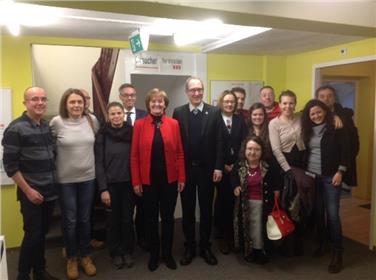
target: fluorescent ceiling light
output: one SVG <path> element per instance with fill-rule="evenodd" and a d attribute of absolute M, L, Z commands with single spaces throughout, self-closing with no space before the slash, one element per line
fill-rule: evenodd
<path fill-rule="evenodd" d="M 16 3 L 11 0 L 4 0 L 0 2 L 0 25 L 6 25 L 12 34 L 12 35 L 19 34 L 20 30 L 20 25 L 29 26 L 43 26 L 52 24 L 57 22 L 58 18 L 61 14 L 58 9 L 36 5 L 27 4 L 23 3 Z"/>
<path fill-rule="evenodd" d="M 208 52 L 213 50 L 233 43 L 242 40 L 270 30 L 272 28 L 254 27 L 251 26 L 247 27 L 241 27 L 239 28 L 231 34 L 222 39 L 216 41 L 203 46 L 202 51 L 203 52 Z"/>

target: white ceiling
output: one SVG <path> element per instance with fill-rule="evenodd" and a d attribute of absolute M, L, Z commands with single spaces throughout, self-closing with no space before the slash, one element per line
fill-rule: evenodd
<path fill-rule="evenodd" d="M 52 7 L 48 9 L 57 9 L 65 14 L 57 22 L 51 25 L 42 27 L 33 27 L 21 26 L 21 35 L 45 36 L 56 37 L 72 37 L 116 40 L 128 40 L 128 36 L 134 31 L 139 28 L 149 24 L 157 19 L 154 17 L 133 15 L 118 13 L 71 9 L 69 8 L 58 8 Z M 210 52 L 215 53 L 249 54 L 262 55 L 284 55 L 297 53 L 331 46 L 358 40 L 365 38 L 367 36 L 346 35 L 325 33 L 325 29 L 319 32 L 315 32 L 303 30 L 297 24 L 295 28 L 282 29 L 276 28 L 266 32 L 237 42 L 215 50 Z M 150 43 L 160 43 L 173 44 L 172 37 L 151 36 Z M 7 32 L 3 26 L 1 31 Z M 210 43 L 209 40 L 203 43 Z"/>

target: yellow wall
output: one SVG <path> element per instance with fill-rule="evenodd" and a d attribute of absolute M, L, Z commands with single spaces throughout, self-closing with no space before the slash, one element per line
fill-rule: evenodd
<path fill-rule="evenodd" d="M 316 64 L 338 61 L 353 58 L 374 55 L 376 55 L 376 38 L 369 39 L 341 45 L 295 55 L 287 56 L 286 61 L 286 83 L 287 87 L 295 92 L 298 96 L 298 109 L 302 109 L 304 105 L 312 96 L 312 89 L 313 85 L 312 76 L 313 66 Z M 347 48 L 347 55 L 341 55 L 340 50 L 342 48 Z"/>

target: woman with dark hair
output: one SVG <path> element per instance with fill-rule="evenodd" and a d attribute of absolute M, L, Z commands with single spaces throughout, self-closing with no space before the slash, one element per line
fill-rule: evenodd
<path fill-rule="evenodd" d="M 90 256 L 90 241 L 91 237 L 90 230 L 91 229 L 90 216 L 93 199 L 95 191 L 95 172 L 94 149 L 95 135 L 99 128 L 99 122 L 91 115 L 87 114 L 84 108 L 86 102 L 85 97 L 80 90 L 70 88 L 64 92 L 60 101 L 59 112 L 59 116 L 54 117 L 50 123 L 53 135 L 55 137 L 57 150 L 56 164 L 57 172 L 57 179 L 60 185 L 60 201 L 62 212 L 62 225 L 67 257 L 67 275 L 68 279 L 76 279 L 79 277 L 78 268 L 78 256 L 80 259 L 80 264 L 87 275 L 92 276 L 96 275 L 96 268 Z"/>
<path fill-rule="evenodd" d="M 245 261 L 260 264 L 264 264 L 269 261 L 264 247 L 266 240 L 266 224 L 267 216 L 271 211 L 273 207 L 274 195 L 279 196 L 279 182 L 277 169 L 263 161 L 264 149 L 264 144 L 259 136 L 253 136 L 246 137 L 241 146 L 239 156 L 239 160 L 232 174 L 232 184 L 234 194 L 237 198 L 234 211 L 234 241 L 237 248 L 244 247 Z M 242 239 L 245 244 L 239 244 Z M 238 215 L 241 211 L 242 215 Z M 241 216 L 241 221 L 238 220 Z"/>
<path fill-rule="evenodd" d="M 229 254 L 231 249 L 233 246 L 233 217 L 234 199 L 230 179 L 230 175 L 234 166 L 234 165 L 238 158 L 240 146 L 242 141 L 247 135 L 247 127 L 244 118 L 240 115 L 235 113 L 237 106 L 237 99 L 235 94 L 230 91 L 226 90 L 221 93 L 218 104 L 220 108 L 221 114 L 219 115 L 224 143 L 225 153 L 225 160 L 224 173 L 221 181 L 217 185 L 217 194 L 215 202 L 215 219 L 218 232 L 219 242 L 219 250 L 224 254 Z"/>
<path fill-rule="evenodd" d="M 99 131 L 96 138 L 95 147 L 95 163 L 98 188 L 101 195 L 101 200 L 106 207 L 112 207 L 109 216 L 109 224 L 107 242 L 112 262 L 116 269 L 121 269 L 125 265 L 130 268 L 133 264 L 132 253 L 133 253 L 134 245 L 133 212 L 135 204 L 135 197 L 131 183 L 130 168 L 130 153 L 132 134 L 132 126 L 128 124 L 124 121 L 124 108 L 122 104 L 118 102 L 111 102 L 107 107 L 107 118 L 109 122 L 104 125 Z"/>
<path fill-rule="evenodd" d="M 264 156 L 264 160 L 269 161 L 273 157 L 270 144 L 269 135 L 268 125 L 269 123 L 265 106 L 262 103 L 256 102 L 249 109 L 250 114 L 250 118 L 249 135 L 255 135 L 260 137 L 263 141 L 265 148 Z"/>
<path fill-rule="evenodd" d="M 319 230 L 320 240 L 325 240 L 325 222 L 327 223 L 333 248 L 332 258 L 328 268 L 329 273 L 337 273 L 341 271 L 342 267 L 342 260 L 343 248 L 341 223 L 339 213 L 341 188 L 343 176 L 347 169 L 350 158 L 350 152 L 348 146 L 348 139 L 344 129 L 335 129 L 333 115 L 327 106 L 322 102 L 318 100 L 311 100 L 306 105 L 303 111 L 302 118 L 302 123 L 303 139 L 307 148 L 306 161 L 306 169 L 316 177 L 316 200 L 318 207 L 318 216 L 317 227 Z"/>
<path fill-rule="evenodd" d="M 163 91 L 156 88 L 149 91 L 146 96 L 145 103 L 147 109 L 149 113 L 146 117 L 135 122 L 132 141 L 131 158 L 131 170 L 132 184 L 136 195 L 143 197 L 144 206 L 146 221 L 146 229 L 150 252 L 150 256 L 148 264 L 148 269 L 153 272 L 158 268 L 159 264 L 160 246 L 162 250 L 162 257 L 165 264 L 169 269 L 176 269 L 177 265 L 172 255 L 172 250 L 174 226 L 174 214 L 178 193 L 184 189 L 185 183 L 185 172 L 184 155 L 178 121 L 164 115 L 169 102 L 167 94 Z M 158 225 L 159 212 L 161 217 L 161 223 L 162 227 L 161 236 L 162 242 L 160 242 Z"/>

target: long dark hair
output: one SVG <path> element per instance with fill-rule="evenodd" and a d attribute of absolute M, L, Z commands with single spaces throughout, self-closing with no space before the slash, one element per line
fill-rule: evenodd
<path fill-rule="evenodd" d="M 241 146 L 239 152 L 239 161 L 247 161 L 245 154 L 246 147 L 248 142 L 252 141 L 258 144 L 261 148 L 261 156 L 260 161 L 263 160 L 264 156 L 265 146 L 263 141 L 259 136 L 253 135 L 248 135 L 241 144 Z"/>
<path fill-rule="evenodd" d="M 268 118 L 267 113 L 265 107 L 262 103 L 256 102 L 249 108 L 250 117 L 250 121 L 249 134 L 252 135 L 256 135 L 254 127 L 252 123 L 252 112 L 258 109 L 262 109 L 262 111 L 264 115 L 264 121 L 261 126 L 260 136 L 263 141 L 265 142 L 269 141 L 268 124 Z"/>
<path fill-rule="evenodd" d="M 307 148 L 313 132 L 313 128 L 315 125 L 312 121 L 310 117 L 310 110 L 314 107 L 316 106 L 321 108 L 325 113 L 324 124 L 325 122 L 326 127 L 330 129 L 334 129 L 334 117 L 328 106 L 321 101 L 317 99 L 312 99 L 306 104 L 302 113 L 301 119 L 302 129 L 302 134 L 303 140 Z"/>

